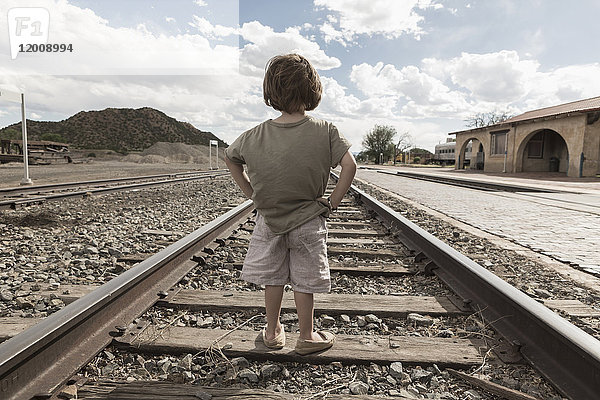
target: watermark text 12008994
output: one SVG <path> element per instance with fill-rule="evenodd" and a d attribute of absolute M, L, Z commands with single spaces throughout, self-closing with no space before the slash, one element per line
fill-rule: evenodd
<path fill-rule="evenodd" d="M 46 53 L 55 52 L 73 52 L 73 44 L 19 44 L 19 52 L 28 52 L 26 53 L 34 52 L 41 52 L 39 53 L 48 52 Z"/>

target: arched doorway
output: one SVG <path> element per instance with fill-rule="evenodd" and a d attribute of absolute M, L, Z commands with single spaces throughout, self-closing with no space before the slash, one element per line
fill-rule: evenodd
<path fill-rule="evenodd" d="M 472 167 L 471 159 L 472 149 L 474 144 L 480 142 L 476 139 L 470 139 L 463 143 L 459 153 L 458 162 L 455 169 L 466 169 Z"/>
<path fill-rule="evenodd" d="M 569 160 L 568 147 L 563 137 L 556 131 L 549 129 L 542 129 L 531 133 L 523 142 L 521 146 L 522 150 L 522 172 L 556 172 L 567 173 Z"/>

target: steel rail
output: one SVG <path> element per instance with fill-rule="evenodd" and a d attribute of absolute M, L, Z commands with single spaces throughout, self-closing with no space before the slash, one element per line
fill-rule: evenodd
<path fill-rule="evenodd" d="M 48 201 L 58 200 L 70 197 L 87 196 L 136 189 L 166 184 L 211 178 L 227 175 L 230 173 L 228 172 L 222 172 L 210 175 L 202 175 L 183 178 L 170 179 L 114 186 L 89 189 L 68 192 L 64 192 L 20 199 L 13 199 L 0 201 L 0 209 L 13 208 L 14 210 L 17 206 L 21 206 Z"/>
<path fill-rule="evenodd" d="M 84 186 L 101 185 L 125 182 L 128 181 L 136 181 L 153 179 L 179 177 L 193 175 L 204 175 L 217 172 L 224 172 L 228 170 L 213 170 L 211 171 L 195 171 L 168 173 L 162 174 L 138 176 L 94 180 L 80 181 L 35 185 L 24 187 L 25 186 L 16 187 L 0 188 L 0 195 L 7 197 L 11 195 L 16 195 L 28 193 L 36 193 L 80 187 Z"/>
<path fill-rule="evenodd" d="M 522 185 L 492 182 L 486 182 L 470 179 L 437 176 L 400 171 L 385 171 L 376 169 L 375 172 L 403 177 L 428 181 L 436 183 L 440 183 L 463 187 L 479 190 L 492 191 L 521 192 L 546 193 L 574 193 L 576 192 L 554 190 L 543 188 L 530 187 Z"/>
<path fill-rule="evenodd" d="M 106 283 L 96 290 L 68 305 L 31 328 L 0 344 L 0 399 L 49 398 L 54 391 L 111 342 L 111 336 L 118 325 L 126 326 L 148 309 L 159 299 L 157 293 L 168 290 L 198 264 L 189 259 L 219 236 L 234 229 L 246 219 L 253 208 L 253 203 L 248 200 L 141 263 Z"/>
<path fill-rule="evenodd" d="M 387 206 L 353 185 L 349 191 L 366 206 L 378 214 L 386 225 L 406 239 L 410 247 L 417 248 L 435 264 L 433 272 L 463 299 L 468 299 L 474 310 L 479 310 L 498 332 L 511 343 L 518 346 L 522 356 L 566 396 L 573 400 L 598 398 L 600 391 L 600 342 L 593 337 L 495 275 L 475 262 L 424 230 Z M 336 180 L 338 175 L 331 174 Z"/>

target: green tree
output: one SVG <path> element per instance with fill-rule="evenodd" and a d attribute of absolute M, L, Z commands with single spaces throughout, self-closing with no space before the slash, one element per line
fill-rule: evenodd
<path fill-rule="evenodd" d="M 380 155 L 383 154 L 383 161 L 388 160 L 394 156 L 394 137 L 397 133 L 395 128 L 385 125 L 375 125 L 373 129 L 369 131 L 363 139 L 362 144 L 366 156 L 370 159 L 374 160 L 377 165 L 381 162 Z"/>

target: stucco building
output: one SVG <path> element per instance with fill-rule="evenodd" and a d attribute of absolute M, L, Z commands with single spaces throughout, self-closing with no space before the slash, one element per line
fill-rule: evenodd
<path fill-rule="evenodd" d="M 526 112 L 495 125 L 451 133 L 448 135 L 456 135 L 456 169 L 468 168 L 481 169 L 487 172 L 562 172 L 571 177 L 595 176 L 600 173 L 600 96 L 583 100 Z M 472 151 L 470 163 L 466 166 L 464 154 L 468 143 L 472 143 Z"/>

